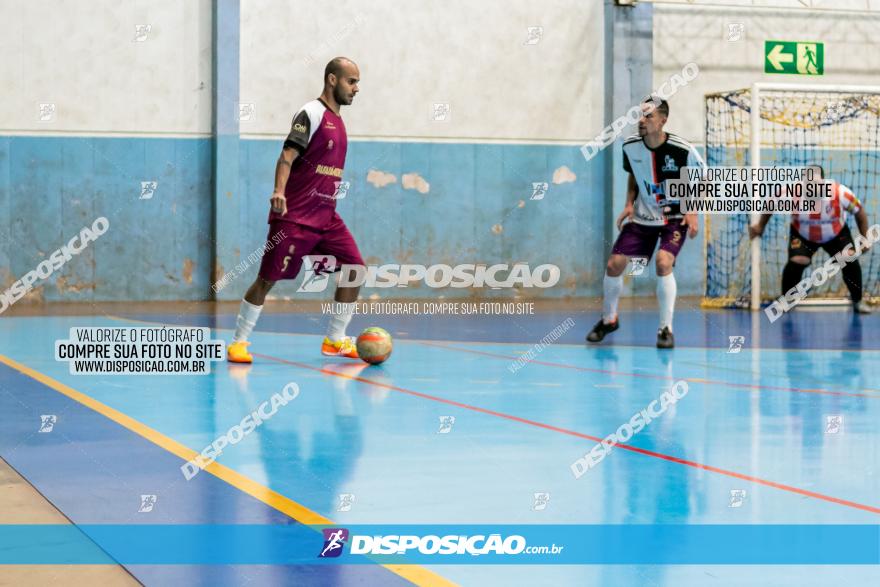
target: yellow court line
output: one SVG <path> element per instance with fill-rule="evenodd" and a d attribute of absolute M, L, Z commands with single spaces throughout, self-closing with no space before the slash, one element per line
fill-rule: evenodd
<path fill-rule="evenodd" d="M 188 461 L 196 457 L 198 453 L 173 439 L 117 410 L 46 375 L 8 357 L 0 354 L 0 362 L 45 385 L 104 416 L 182 459 Z M 277 492 L 215 461 L 204 467 L 205 471 L 271 507 L 285 514 L 298 522 L 320 532 L 315 526 L 334 526 L 338 524 Z M 384 564 L 380 566 L 417 585 L 444 586 L 453 586 L 457 584 L 419 565 L 400 565 Z"/>

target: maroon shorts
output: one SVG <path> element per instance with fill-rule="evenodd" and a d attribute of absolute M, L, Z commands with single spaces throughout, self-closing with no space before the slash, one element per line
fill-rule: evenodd
<path fill-rule="evenodd" d="M 272 237 L 282 231 L 283 236 L 274 249 L 264 251 L 259 272 L 261 278 L 268 281 L 276 281 L 284 279 L 294 279 L 300 271 L 305 256 L 325 256 L 319 260 L 338 269 L 342 265 L 365 265 L 360 252 L 351 234 L 342 220 L 337 214 L 330 223 L 325 229 L 318 229 L 288 222 L 278 221 L 271 222 L 267 242 L 272 242 Z M 329 256 L 335 257 L 335 264 L 325 259 Z"/>
<path fill-rule="evenodd" d="M 673 220 L 668 224 L 659 226 L 648 226 L 632 222 L 625 224 L 613 246 L 612 253 L 633 257 L 645 258 L 649 260 L 653 255 L 658 239 L 660 243 L 660 249 L 670 253 L 676 258 L 687 236 L 687 226 L 681 224 L 681 219 Z"/>

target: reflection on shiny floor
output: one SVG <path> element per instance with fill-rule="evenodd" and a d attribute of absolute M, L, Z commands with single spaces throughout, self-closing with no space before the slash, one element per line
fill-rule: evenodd
<path fill-rule="evenodd" d="M 298 384 L 301 395 L 218 459 L 226 469 L 340 525 L 397 523 L 612 524 L 686 523 L 690 524 L 877 523 L 880 491 L 877 421 L 880 414 L 880 339 L 872 324 L 839 312 L 804 313 L 759 327 L 747 312 L 707 313 L 693 311 L 676 318 L 679 348 L 667 353 L 645 345 L 653 344 L 654 314 L 630 313 L 613 343 L 590 348 L 578 343 L 594 320 L 565 312 L 501 321 L 471 319 L 464 334 L 463 323 L 441 318 L 385 318 L 378 321 L 396 335 L 394 355 L 381 367 L 319 356 L 320 335 L 320 320 L 300 315 L 273 315 L 252 338 L 256 361 L 251 367 L 216 364 L 208 376 L 72 376 L 54 357 L 54 343 L 75 326 L 133 325 L 139 321 L 229 327 L 233 316 L 39 317 L 4 318 L 0 341 L 6 365 L 0 364 L 0 454 L 75 523 L 141 523 L 133 503 L 141 493 L 158 495 L 155 522 L 217 523 L 280 522 L 291 514 L 205 472 L 186 483 L 179 472 L 181 458 L 35 378 L 35 373 L 65 385 L 185 447 L 198 451 L 291 381 Z M 822 585 L 878 581 L 877 569 L 860 567 L 644 566 L 436 566 L 429 570 L 454 582 L 469 585 L 800 585 Z M 306 584 L 394 584 L 405 579 L 380 566 L 353 567 L 133 567 L 133 574 L 149 585 L 183 580 L 211 584 L 275 584 L 299 580 Z M 577 480 L 568 465 L 680 379 L 688 381 L 689 395 Z M 575 315 L 577 327 L 517 369 L 516 360 L 569 315 Z M 57 435 L 34 434 L 29 418 L 58 413 Z M 741 350 L 731 353 L 730 336 L 745 336 Z M 535 493 L 550 494 L 545 508 L 535 509 Z M 218 330 L 214 337 L 229 338 L 229 331 Z"/>

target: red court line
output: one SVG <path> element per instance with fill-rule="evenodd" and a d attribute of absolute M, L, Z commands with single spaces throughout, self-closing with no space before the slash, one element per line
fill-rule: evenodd
<path fill-rule="evenodd" d="M 698 378 L 675 378 L 670 376 L 617 371 L 583 367 L 561 363 L 533 360 L 527 362 L 546 366 L 570 369 L 585 372 L 601 373 L 606 374 L 674 381 L 681 379 L 700 383 L 752 389 L 761 389 L 777 391 L 784 391 L 794 393 L 809 393 L 826 395 L 869 398 L 874 399 L 880 399 L 880 396 L 871 395 L 854 392 L 846 392 L 817 389 L 762 385 L 745 383 L 738 383 L 719 380 L 713 380 Z M 521 357 L 496 353 L 425 341 L 420 341 L 418 344 L 490 357 L 515 361 Z"/>
<path fill-rule="evenodd" d="M 257 353 L 253 353 L 254 356 L 318 372 L 327 375 L 332 375 L 361 382 L 414 396 L 509 420 L 599 443 L 602 439 L 594 436 L 528 419 L 435 396 L 353 375 L 349 375 L 294 361 Z M 880 508 L 843 499 L 727 470 L 626 444 L 615 445 L 622 449 L 703 470 L 774 488 L 875 514 L 880 514 Z"/>

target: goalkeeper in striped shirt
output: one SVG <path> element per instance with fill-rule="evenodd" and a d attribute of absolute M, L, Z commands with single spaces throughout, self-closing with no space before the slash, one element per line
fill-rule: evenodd
<path fill-rule="evenodd" d="M 864 238 L 868 231 L 868 218 L 863 205 L 850 189 L 837 181 L 831 181 L 831 198 L 822 202 L 820 211 L 814 212 L 793 214 L 789 232 L 788 261 L 782 274 L 782 293 L 788 292 L 797 286 L 814 253 L 821 247 L 832 257 L 853 244 L 853 237 L 847 223 L 848 215 L 853 214 L 860 233 Z M 861 266 L 857 258 L 843 264 L 841 271 L 843 280 L 850 293 L 854 311 L 859 314 L 869 314 L 872 310 L 862 298 L 863 283 Z M 750 238 L 760 237 L 772 215 L 764 214 L 757 224 L 749 226 Z M 824 169 L 818 165 L 811 165 L 817 172 L 818 182 L 824 182 Z M 868 248 L 862 247 L 862 252 L 866 252 Z"/>

